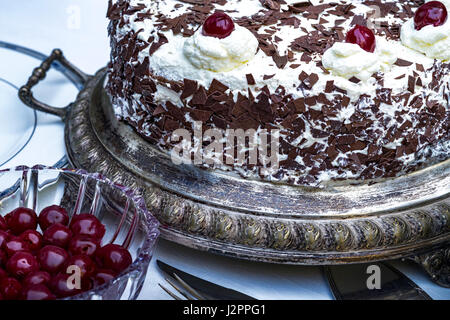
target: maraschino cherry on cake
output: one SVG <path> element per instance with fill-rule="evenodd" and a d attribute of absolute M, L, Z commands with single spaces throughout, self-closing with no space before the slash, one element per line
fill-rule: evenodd
<path fill-rule="evenodd" d="M 129 124 L 142 136 L 162 149 L 169 151 L 176 144 L 170 137 L 179 128 L 193 131 L 196 122 L 201 122 L 203 132 L 209 129 L 279 130 L 279 167 L 268 173 L 261 174 L 263 165 L 249 165 L 203 164 L 203 166 L 238 173 L 245 176 L 293 184 L 322 185 L 335 180 L 364 180 L 394 177 L 449 157 L 450 41 L 450 1 L 320 0 L 316 1 L 262 0 L 110 0 L 108 15 L 112 50 L 106 87 L 117 117 Z"/>

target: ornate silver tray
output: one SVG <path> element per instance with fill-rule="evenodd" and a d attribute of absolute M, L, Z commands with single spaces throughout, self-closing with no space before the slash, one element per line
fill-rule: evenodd
<path fill-rule="evenodd" d="M 58 115 L 66 122 L 65 139 L 69 161 L 75 167 L 102 173 L 114 181 L 141 190 L 148 206 L 162 224 L 161 233 L 163 238 L 190 247 L 239 258 L 277 263 L 320 265 L 364 262 L 400 258 L 410 258 L 422 264 L 437 283 L 448 286 L 450 282 L 450 160 L 435 165 L 408 175 L 372 184 L 344 185 L 318 189 L 276 184 L 240 178 L 223 173 L 204 170 L 191 166 L 178 166 L 172 163 L 170 155 L 163 153 L 144 140 L 127 125 L 116 120 L 109 99 L 104 90 L 105 69 L 100 69 L 95 76 L 87 76 L 68 62 L 58 49 L 40 67 L 35 69 L 29 81 L 19 92 L 21 99 L 32 108 Z M 44 78 L 52 63 L 62 64 L 85 84 L 74 103 L 65 108 L 53 108 L 34 99 L 30 89 Z"/>

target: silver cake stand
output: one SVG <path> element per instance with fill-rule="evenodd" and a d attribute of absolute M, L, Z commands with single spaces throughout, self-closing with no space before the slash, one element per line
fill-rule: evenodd
<path fill-rule="evenodd" d="M 19 92 L 20 97 L 29 107 L 60 116 L 66 122 L 65 138 L 69 162 L 75 167 L 101 173 L 117 182 L 140 190 L 145 197 L 148 206 L 162 224 L 161 233 L 163 238 L 193 248 L 238 258 L 276 263 L 315 265 L 326 265 L 375 261 L 400 258 L 410 258 L 421 264 L 436 282 L 444 286 L 450 286 L 450 160 L 407 175 L 373 184 L 347 185 L 318 189 L 276 184 L 240 178 L 223 173 L 209 171 L 190 166 L 176 166 L 168 155 L 160 151 L 135 133 L 130 126 L 117 121 L 113 113 L 111 103 L 104 90 L 105 69 L 101 69 L 93 77 L 84 74 L 65 59 L 60 50 L 54 50 L 51 56 L 35 69 L 28 82 Z M 64 108 L 54 108 L 34 99 L 31 90 L 45 75 L 53 63 L 62 65 L 85 85 L 74 102 Z"/>

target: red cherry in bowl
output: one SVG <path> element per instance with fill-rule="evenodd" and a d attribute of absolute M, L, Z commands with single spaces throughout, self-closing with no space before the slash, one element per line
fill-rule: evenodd
<path fill-rule="evenodd" d="M 5 266 L 7 262 L 8 258 L 6 253 L 1 249 L 0 250 L 0 267 Z"/>
<path fill-rule="evenodd" d="M 51 279 L 51 275 L 47 272 L 43 271 L 35 271 L 30 273 L 26 276 L 22 282 L 22 285 L 25 287 L 35 285 L 43 284 L 45 285 L 49 283 Z"/>
<path fill-rule="evenodd" d="M 56 273 L 62 269 L 66 263 L 70 255 L 62 248 L 51 245 L 47 245 L 40 250 L 37 257 L 41 267 L 41 269 L 50 273 Z"/>
<path fill-rule="evenodd" d="M 96 266 L 94 262 L 91 258 L 86 255 L 77 255 L 70 257 L 67 263 L 66 267 L 68 274 L 69 272 L 68 268 L 71 266 L 77 266 L 79 269 L 81 273 L 81 277 L 84 278 L 90 277 L 95 274 L 96 270 Z"/>
<path fill-rule="evenodd" d="M 37 217 L 36 213 L 32 210 L 27 208 L 18 208 L 7 214 L 5 218 L 9 228 L 13 234 L 18 235 L 22 233 L 27 230 L 35 230 L 37 226 Z"/>
<path fill-rule="evenodd" d="M 72 231 L 67 227 L 61 224 L 57 223 L 57 224 L 52 225 L 47 229 L 45 231 L 43 235 L 43 242 L 48 245 L 52 245 L 60 247 L 65 248 L 67 247 L 72 236 Z"/>
<path fill-rule="evenodd" d="M 53 205 L 55 206 L 50 206 L 45 208 L 40 212 L 38 220 L 39 220 L 39 224 L 42 230 L 44 231 L 50 226 L 58 223 L 63 225 L 67 225 L 69 221 L 69 216 L 66 210 L 63 208 L 59 206 Z"/>
<path fill-rule="evenodd" d="M 20 235 L 20 239 L 27 243 L 28 246 L 31 251 L 38 251 L 42 246 L 42 237 L 40 233 L 34 230 L 28 230 L 26 231 Z"/>
<path fill-rule="evenodd" d="M 68 249 L 71 254 L 74 255 L 78 255 L 82 254 L 86 255 L 90 257 L 93 257 L 98 248 L 100 248 L 100 239 L 98 239 L 83 235 L 75 235 L 70 241 Z"/>
<path fill-rule="evenodd" d="M 131 255 L 128 250 L 118 245 L 114 244 L 108 244 L 98 250 L 96 255 L 102 268 L 110 269 L 118 273 L 124 270 L 132 263 L 132 259 Z"/>
<path fill-rule="evenodd" d="M 2 230 L 0 230 L 0 248 L 4 247 L 5 242 L 12 236 L 8 233 Z"/>
<path fill-rule="evenodd" d="M 80 215 L 74 216 L 70 224 L 70 228 L 74 235 L 84 235 L 99 239 L 103 237 L 105 233 L 105 227 L 94 215 L 88 214 L 78 214 Z"/>
<path fill-rule="evenodd" d="M 376 45 L 376 40 L 373 31 L 366 27 L 361 25 L 357 25 L 349 31 L 346 36 L 346 42 L 356 44 L 360 46 L 364 50 L 373 53 L 375 49 Z"/>
<path fill-rule="evenodd" d="M 10 277 L 9 277 L 2 279 L 0 282 L 0 293 L 2 296 L 4 300 L 14 300 L 19 298 L 22 289 L 22 285 L 20 283 L 17 279 Z"/>
<path fill-rule="evenodd" d="M 426 3 L 419 7 L 415 14 L 414 21 L 415 29 L 420 30 L 424 27 L 428 25 L 432 25 L 436 27 L 442 25 L 446 22 L 448 15 L 447 9 L 445 5 L 439 1 L 431 1 Z"/>
<path fill-rule="evenodd" d="M 6 271 L 1 268 L 0 269 L 0 282 L 3 278 L 7 277 L 7 275 Z"/>
<path fill-rule="evenodd" d="M 202 34 L 206 36 L 215 37 L 221 39 L 228 37 L 235 29 L 234 23 L 231 17 L 226 14 L 222 12 L 216 12 L 208 17 L 205 21 L 203 27 Z"/>
<path fill-rule="evenodd" d="M 34 300 L 38 301 L 45 300 L 53 300 L 56 298 L 55 296 L 45 285 L 41 284 L 36 284 L 38 285 L 32 285 L 24 288 L 21 295 L 23 300 Z"/>
<path fill-rule="evenodd" d="M 16 252 L 8 261 L 6 267 L 9 274 L 17 278 L 23 278 L 30 273 L 38 270 L 39 266 L 38 262 L 32 254 L 28 252 Z"/>
<path fill-rule="evenodd" d="M 4 231 L 8 230 L 8 226 L 4 217 L 2 216 L 0 216 L 0 230 L 4 230 Z"/>
<path fill-rule="evenodd" d="M 25 251 L 27 252 L 31 250 L 30 249 L 27 242 L 26 242 L 22 239 L 19 237 L 10 237 L 4 244 L 4 249 L 9 257 L 13 256 L 16 252 Z"/>
<path fill-rule="evenodd" d="M 112 270 L 108 269 L 99 269 L 96 274 L 93 278 L 94 286 L 99 286 L 104 284 L 107 283 L 112 280 L 116 277 L 116 273 Z"/>

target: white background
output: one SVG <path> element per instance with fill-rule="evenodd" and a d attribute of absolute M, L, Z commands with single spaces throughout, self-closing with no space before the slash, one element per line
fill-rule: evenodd
<path fill-rule="evenodd" d="M 67 58 L 85 72 L 92 74 L 107 64 L 109 57 L 109 44 L 107 36 L 107 21 L 105 17 L 107 0 L 11 0 L 0 0 L 0 40 L 18 44 L 48 54 L 55 48 L 61 48 Z M 236 260 L 196 251 L 160 240 L 143 289 L 140 299 L 166 299 L 170 298 L 156 285 L 164 282 L 164 277 L 155 266 L 156 257 L 183 270 L 208 280 L 240 291 L 259 299 L 333 299 L 328 285 L 318 267 L 284 266 Z M 22 164 L 32 165 L 38 163 L 52 165 L 64 155 L 63 126 L 58 118 L 38 113 L 38 128 L 32 140 L 20 154 L 4 167 L 8 167 Z M 36 60 L 0 48 L 0 78 L 6 79 L 18 87 L 24 84 L 32 69 L 40 63 Z M 54 72 L 36 89 L 37 97 L 52 105 L 63 106 L 71 102 L 78 91 L 58 73 Z M 29 111 L 17 99 L 13 91 L 0 85 L 0 124 L 17 120 L 17 130 L 22 130 L 23 122 L 30 117 Z M 415 263 L 396 261 L 392 263 L 423 288 L 435 299 L 450 299 L 450 290 L 441 288 L 431 282 L 423 271 Z M 0 139 L 11 142 L 14 137 L 13 132 L 9 135 L 0 130 Z"/>

